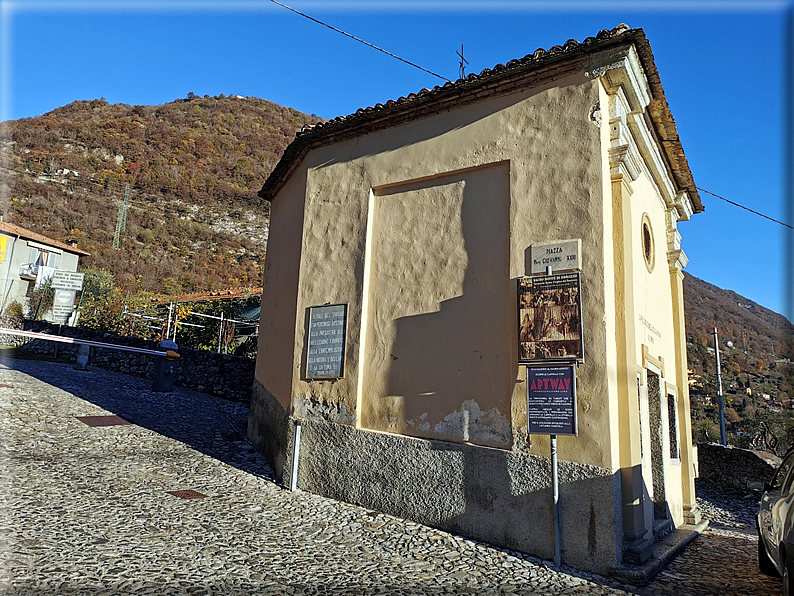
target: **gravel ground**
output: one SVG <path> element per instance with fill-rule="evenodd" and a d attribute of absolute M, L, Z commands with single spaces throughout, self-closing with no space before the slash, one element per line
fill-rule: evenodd
<path fill-rule="evenodd" d="M 169 394 L 152 393 L 148 381 L 96 369 L 81 373 L 64 364 L 9 359 L 0 370 L 0 594 L 155 594 L 159 595 L 268 594 L 624 594 L 632 590 L 609 580 L 569 569 L 557 572 L 538 560 L 491 547 L 376 512 L 302 492 L 290 493 L 270 480 L 271 469 L 245 438 L 246 406 L 180 388 Z M 745 526 L 711 530 L 695 542 L 650 585 L 633 593 L 730 594 L 766 595 L 780 592 L 780 583 L 762 577 L 755 568 L 755 535 L 746 531 L 746 517 L 733 501 L 704 496 L 703 510 Z M 75 417 L 119 415 L 131 424 L 91 428 Z M 193 489 L 206 497 L 184 500 L 167 492 Z"/>

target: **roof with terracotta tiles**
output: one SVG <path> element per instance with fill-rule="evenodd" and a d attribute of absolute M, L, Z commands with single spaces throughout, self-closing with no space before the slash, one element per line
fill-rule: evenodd
<path fill-rule="evenodd" d="M 53 239 L 38 233 L 7 222 L 0 221 L 0 233 L 17 236 L 43 244 L 55 247 L 64 251 L 70 252 L 82 256 L 90 256 L 90 253 L 81 249 Z"/>
<path fill-rule="evenodd" d="M 641 61 L 653 96 L 648 110 L 659 138 L 664 139 L 662 149 L 678 188 L 687 192 L 697 213 L 704 210 L 681 144 L 674 121 L 664 94 L 649 43 L 642 29 L 621 24 L 611 30 L 603 30 L 581 42 L 571 39 L 561 46 L 538 50 L 520 59 L 515 59 L 461 79 L 359 110 L 352 114 L 305 126 L 287 148 L 258 195 L 266 200 L 272 200 L 309 150 L 365 134 L 399 125 L 423 117 L 516 90 L 516 86 L 532 86 L 531 75 L 544 71 L 550 67 L 587 57 L 590 53 L 621 45 L 634 44 Z"/>

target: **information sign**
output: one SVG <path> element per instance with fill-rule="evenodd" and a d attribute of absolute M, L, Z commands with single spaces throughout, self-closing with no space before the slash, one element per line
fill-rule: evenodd
<path fill-rule="evenodd" d="M 519 279 L 518 287 L 519 339 L 519 362 L 524 363 L 560 360 L 584 362 L 584 352 L 581 309 L 581 289 L 580 272 L 537 277 L 526 277 Z"/>
<path fill-rule="evenodd" d="M 346 329 L 347 304 L 310 307 L 309 315 L 306 375 L 306 379 L 330 379 L 343 377 Z"/>
<path fill-rule="evenodd" d="M 578 435 L 577 423 L 576 386 L 574 366 L 557 366 L 555 367 L 527 367 L 527 380 L 528 430 L 529 434 L 570 435 Z"/>
<path fill-rule="evenodd" d="M 81 291 L 83 286 L 84 273 L 80 272 L 80 273 L 62 270 L 55 270 L 52 275 L 51 282 L 53 288 L 66 290 Z"/>
<path fill-rule="evenodd" d="M 581 239 L 572 239 L 543 243 L 539 243 L 531 245 L 531 275 L 537 275 L 546 274 L 546 267 L 551 267 L 553 272 L 581 270 Z"/>
<path fill-rule="evenodd" d="M 52 317 L 55 319 L 61 319 L 65 321 L 72 313 L 74 309 L 75 291 L 73 290 L 61 290 L 59 289 L 55 291 L 52 309 L 51 308 Z"/>

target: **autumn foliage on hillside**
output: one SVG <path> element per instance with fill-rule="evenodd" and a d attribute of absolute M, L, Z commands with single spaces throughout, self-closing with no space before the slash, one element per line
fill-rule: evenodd
<path fill-rule="evenodd" d="M 198 97 L 191 93 L 186 98 L 158 106 L 110 104 L 103 100 L 77 101 L 38 117 L 3 123 L 0 142 L 4 182 L 9 190 L 1 196 L 6 220 L 62 241 L 76 240 L 80 247 L 92 253 L 82 265 L 109 270 L 124 290 L 176 293 L 260 284 L 268 226 L 268 206 L 255 195 L 297 130 L 319 119 L 262 99 L 236 96 Z M 129 184 L 129 209 L 119 251 L 113 248 L 118 209 Z"/>

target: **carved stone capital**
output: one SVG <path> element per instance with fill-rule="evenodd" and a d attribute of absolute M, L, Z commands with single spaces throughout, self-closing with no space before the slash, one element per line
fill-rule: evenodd
<path fill-rule="evenodd" d="M 613 181 L 624 177 L 633 182 L 638 177 L 641 170 L 641 164 L 636 153 L 632 152 L 629 144 L 610 147 L 608 151 L 610 166 L 610 172 Z"/>
<path fill-rule="evenodd" d="M 671 271 L 676 270 L 683 270 L 688 263 L 688 258 L 683 250 L 678 249 L 678 250 L 668 251 L 667 255 L 668 259 L 668 263 Z"/>

